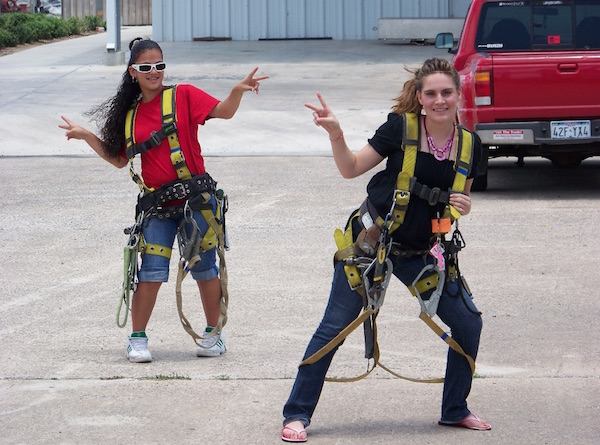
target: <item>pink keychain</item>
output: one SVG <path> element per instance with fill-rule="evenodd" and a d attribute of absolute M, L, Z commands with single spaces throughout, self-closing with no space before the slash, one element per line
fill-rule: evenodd
<path fill-rule="evenodd" d="M 436 242 L 431 249 L 429 253 L 431 255 L 435 258 L 436 262 L 436 266 L 438 270 L 442 272 L 445 271 L 445 262 L 444 253 L 445 251 L 443 246 L 440 242 Z"/>

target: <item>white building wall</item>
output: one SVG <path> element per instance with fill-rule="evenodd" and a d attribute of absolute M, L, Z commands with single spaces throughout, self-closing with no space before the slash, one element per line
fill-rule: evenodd
<path fill-rule="evenodd" d="M 176 0 L 153 0 L 152 5 L 153 29 L 154 38 L 159 41 L 190 41 L 194 39 L 223 38 L 238 40 L 283 39 L 325 38 L 354 40 L 359 39 L 377 39 L 377 20 L 381 18 L 446 18 L 450 16 L 452 3 L 461 0 Z"/>

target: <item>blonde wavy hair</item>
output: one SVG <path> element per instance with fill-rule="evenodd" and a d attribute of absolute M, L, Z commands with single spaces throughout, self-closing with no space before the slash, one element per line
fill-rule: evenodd
<path fill-rule="evenodd" d="M 452 79 L 458 91 L 460 88 L 460 77 L 450 61 L 444 59 L 434 58 L 426 60 L 420 68 L 416 69 L 404 68 L 409 72 L 413 74 L 412 78 L 405 82 L 403 88 L 398 97 L 394 98 L 395 104 L 392 108 L 393 112 L 400 114 L 408 112 L 416 113 L 420 113 L 422 107 L 417 98 L 417 91 L 422 91 L 423 82 L 426 77 L 432 74 L 437 73 L 447 74 Z"/>

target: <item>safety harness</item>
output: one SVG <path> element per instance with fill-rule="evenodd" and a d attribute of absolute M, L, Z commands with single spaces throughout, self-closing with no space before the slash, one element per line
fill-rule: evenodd
<path fill-rule="evenodd" d="M 130 310 L 130 293 L 136 289 L 138 281 L 138 252 L 142 255 L 156 255 L 171 259 L 172 248 L 144 242 L 142 231 L 142 226 L 146 217 L 171 218 L 184 214 L 177 233 L 180 256 L 176 286 L 177 307 L 181 323 L 186 331 L 200 347 L 209 348 L 218 342 L 221 331 L 227 321 L 228 294 L 227 289 L 227 271 L 224 253 L 228 248 L 225 220 L 225 214 L 228 209 L 228 198 L 221 189 L 216 190 L 216 182 L 206 173 L 202 175 L 192 175 L 186 163 L 178 138 L 176 120 L 176 85 L 163 88 L 161 95 L 162 125 L 160 130 L 152 132 L 150 138 L 140 144 L 135 141 L 135 120 L 140 100 L 135 102 L 127 113 L 125 122 L 126 154 L 129 161 L 130 176 L 140 189 L 136 209 L 136 223 L 124 231 L 130 237 L 124 250 L 124 279 L 121 297 L 117 313 L 117 326 L 124 327 L 127 322 L 127 311 L 122 319 L 121 312 L 123 304 Z M 221 287 L 221 311 L 217 325 L 205 338 L 215 337 L 208 345 L 201 345 L 202 337 L 196 333 L 183 313 L 181 287 L 184 279 L 200 258 L 200 253 L 216 248 L 219 259 L 219 271 Z M 162 144 L 165 137 L 168 141 L 171 153 L 171 161 L 177 173 L 178 179 L 157 189 L 148 187 L 134 168 L 134 157 Z M 193 215 L 193 211 L 199 211 L 209 225 L 206 232 L 202 237 Z M 217 204 L 216 214 L 213 213 L 210 201 L 214 194 Z M 165 205 L 174 201 L 179 203 L 172 205 Z"/>
<path fill-rule="evenodd" d="M 416 382 L 435 383 L 443 382 L 444 378 L 434 379 L 418 379 L 402 376 L 392 371 L 380 362 L 380 352 L 377 341 L 376 317 L 383 303 L 386 291 L 393 272 L 393 263 L 389 256 L 420 256 L 431 254 L 434 258 L 434 264 L 427 264 L 407 288 L 419 301 L 421 308 L 419 317 L 444 341 L 454 350 L 465 357 L 474 373 L 475 369 L 474 361 L 457 342 L 432 320 L 437 311 L 438 304 L 446 281 L 459 280 L 459 285 L 470 291 L 458 268 L 458 252 L 466 245 L 458 227 L 459 212 L 449 203 L 450 193 L 464 193 L 466 181 L 471 170 L 473 154 L 473 138 L 471 133 L 459 126 L 457 133 L 457 152 L 454 168 L 455 174 L 451 190 L 445 191 L 418 183 L 414 174 L 419 147 L 420 119 L 415 113 L 404 113 L 402 117 L 403 124 L 402 149 L 404 153 L 402 168 L 398 175 L 390 209 L 386 216 L 381 216 L 367 198 L 351 216 L 344 231 L 336 228 L 334 236 L 338 250 L 335 255 L 334 262 L 342 261 L 351 288 L 363 297 L 363 309 L 358 317 L 325 346 L 301 362 L 300 366 L 314 363 L 336 347 L 359 325 L 363 323 L 365 340 L 365 357 L 374 361 L 365 373 L 353 378 L 325 378 L 329 381 L 347 382 L 359 380 L 369 375 L 377 365 L 398 378 Z M 390 235 L 400 227 L 404 220 L 410 199 L 424 199 L 432 206 L 442 203 L 446 205 L 444 214 L 432 221 L 432 230 L 435 240 L 432 249 L 422 251 L 408 250 L 393 242 Z M 451 232 L 453 222 L 456 227 L 449 240 L 445 235 Z M 428 299 L 421 296 L 429 291 L 433 291 Z M 356 233 L 357 225 L 361 229 Z"/>

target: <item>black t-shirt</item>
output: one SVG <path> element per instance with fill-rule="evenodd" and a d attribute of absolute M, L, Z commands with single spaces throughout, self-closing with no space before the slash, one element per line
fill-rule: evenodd
<path fill-rule="evenodd" d="M 388 119 L 368 142 L 380 155 L 387 158 L 387 164 L 385 169 L 377 173 L 370 181 L 367 187 L 368 198 L 383 217 L 389 213 L 392 202 L 392 195 L 396 187 L 397 177 L 402 168 L 404 153 L 401 146 L 403 125 L 401 115 L 394 113 L 389 113 Z M 445 204 L 430 206 L 428 202 L 415 196 L 411 196 L 403 224 L 392 234 L 394 242 L 399 243 L 409 249 L 420 250 L 428 249 L 430 245 L 431 231 L 431 219 L 443 215 Z M 437 187 L 445 191 L 452 187 L 454 179 L 454 160 L 437 161 L 432 154 L 418 151 L 414 175 L 417 181 L 432 188 Z M 482 151 L 480 139 L 474 134 L 474 144 L 473 163 L 469 178 L 476 177 Z"/>

